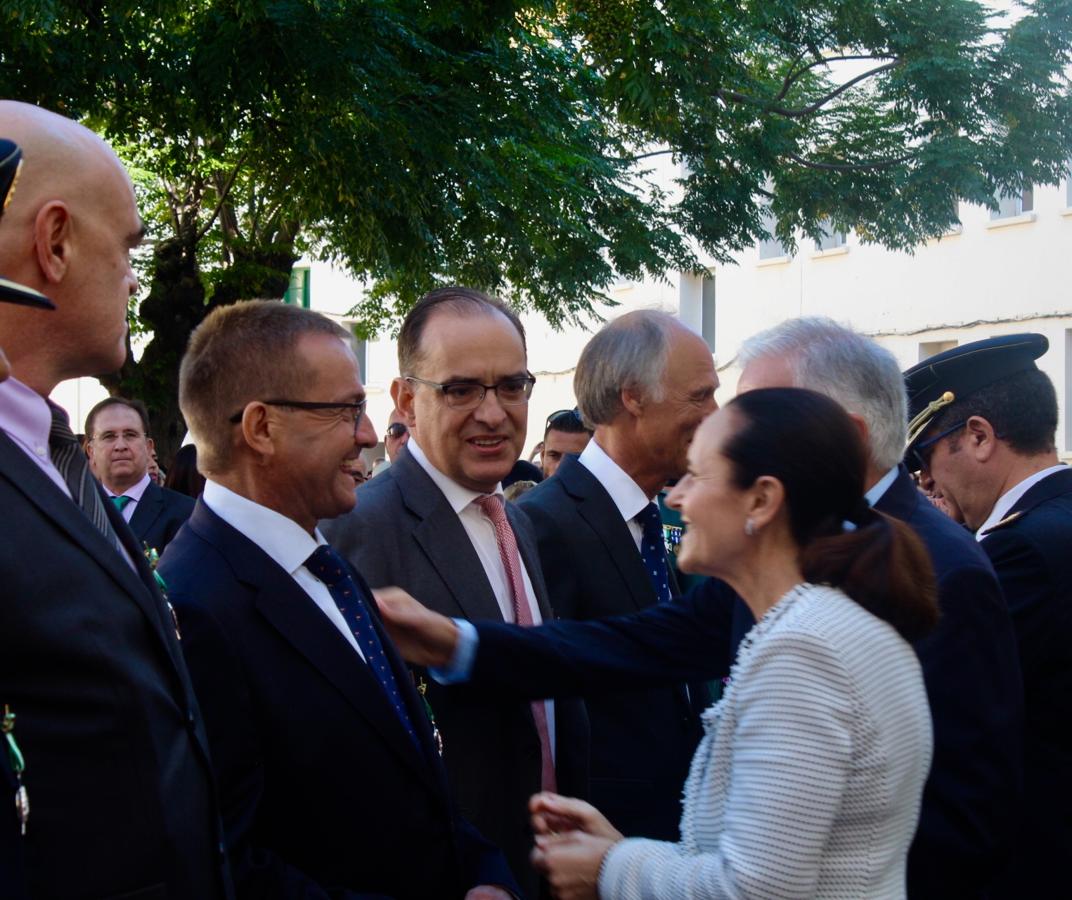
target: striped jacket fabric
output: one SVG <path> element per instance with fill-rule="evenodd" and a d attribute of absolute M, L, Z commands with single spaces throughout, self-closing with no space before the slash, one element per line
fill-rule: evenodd
<path fill-rule="evenodd" d="M 754 627 L 742 643 L 723 697 L 703 715 L 705 735 L 695 754 L 686 784 L 680 843 L 673 844 L 641 839 L 622 840 L 607 853 L 600 872 L 599 893 L 602 900 L 714 900 L 718 898 L 904 899 L 907 852 L 917 826 L 922 790 L 931 762 L 933 729 L 917 655 L 895 630 L 834 588 L 803 584 L 788 592 Z"/>

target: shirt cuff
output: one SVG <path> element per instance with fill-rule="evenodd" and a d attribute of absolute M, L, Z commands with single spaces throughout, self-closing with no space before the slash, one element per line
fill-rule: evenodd
<path fill-rule="evenodd" d="M 458 638 L 452 659 L 444 668 L 430 668 L 429 673 L 438 684 L 447 685 L 463 683 L 468 681 L 472 672 L 479 643 L 477 628 L 469 621 L 464 619 L 452 619 L 458 630 Z"/>

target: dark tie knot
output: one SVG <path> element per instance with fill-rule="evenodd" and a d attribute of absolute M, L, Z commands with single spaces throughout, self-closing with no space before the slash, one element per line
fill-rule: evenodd
<path fill-rule="evenodd" d="M 328 544 L 322 544 L 316 549 L 305 562 L 305 567 L 313 574 L 331 588 L 341 584 L 347 577 L 345 564 L 335 551 Z"/>
<path fill-rule="evenodd" d="M 661 516 L 657 503 L 651 502 L 637 514 L 636 519 L 641 525 L 643 534 L 650 539 L 661 538 L 662 528 L 662 523 Z"/>

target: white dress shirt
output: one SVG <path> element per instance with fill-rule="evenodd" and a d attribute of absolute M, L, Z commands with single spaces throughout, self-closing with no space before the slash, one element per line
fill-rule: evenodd
<path fill-rule="evenodd" d="M 865 500 L 869 506 L 874 507 L 886 493 L 897 478 L 899 471 L 899 466 L 895 465 L 865 493 Z"/>
<path fill-rule="evenodd" d="M 1068 467 L 1064 464 L 1058 464 L 1035 473 L 1022 481 L 1002 495 L 995 504 L 990 514 L 975 534 L 976 541 L 982 541 L 985 537 L 988 530 L 1003 520 L 1012 508 L 1024 495 L 1032 487 L 1050 475 L 1064 470 Z"/>
<path fill-rule="evenodd" d="M 621 514 L 634 540 L 638 553 L 642 552 L 643 528 L 636 518 L 652 501 L 626 472 L 598 445 L 597 441 L 593 437 L 579 456 L 579 461 L 606 490 L 612 501 Z"/>
<path fill-rule="evenodd" d="M 493 524 L 475 502 L 486 494 L 460 486 L 433 466 L 412 437 L 407 445 L 410 454 L 438 487 L 458 517 L 478 556 L 500 608 L 504 621 L 513 624 L 516 620 L 510 582 L 501 558 Z M 523 558 L 521 562 L 522 577 L 533 624 L 538 625 L 542 623 L 542 617 Z M 502 488 L 500 483 L 492 493 L 502 496 Z"/>
<path fill-rule="evenodd" d="M 130 502 L 125 505 L 121 512 L 125 521 L 129 523 L 139 502 L 140 502 L 150 482 L 150 477 L 147 471 L 140 480 L 121 494 L 116 494 L 109 488 L 105 484 L 105 489 L 108 493 L 110 497 L 123 496 L 130 498 Z"/>
<path fill-rule="evenodd" d="M 360 656 L 365 659 L 355 638 L 325 584 L 305 567 L 304 563 L 319 546 L 327 543 L 319 530 L 312 536 L 293 520 L 234 492 L 208 478 L 201 498 L 210 510 L 251 541 L 291 576 L 298 585 L 327 617 Z"/>
<path fill-rule="evenodd" d="M 511 585 L 499 552 L 494 526 L 475 501 L 486 494 L 461 486 L 441 472 L 427 459 L 412 433 L 406 446 L 410 455 L 434 482 L 458 517 L 480 561 L 501 611 L 504 621 L 516 624 Z M 478 639 L 475 628 L 464 620 L 456 620 L 462 631 L 461 652 L 457 654 L 447 670 L 431 671 L 433 678 L 443 683 L 455 683 L 466 680 L 471 669 L 476 650 Z M 519 554 L 522 578 L 528 604 L 534 625 L 542 624 L 542 617 L 525 563 Z M 551 754 L 555 759 L 555 741 L 556 733 L 553 700 L 546 700 L 545 705 Z M 502 486 L 498 483 L 492 493 L 502 496 Z"/>

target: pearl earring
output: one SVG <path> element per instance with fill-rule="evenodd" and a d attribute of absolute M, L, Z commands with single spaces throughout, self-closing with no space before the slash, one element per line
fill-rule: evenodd
<path fill-rule="evenodd" d="M 754 536 L 756 531 L 755 524 L 751 518 L 747 518 L 744 527 L 744 531 L 747 536 Z"/>

